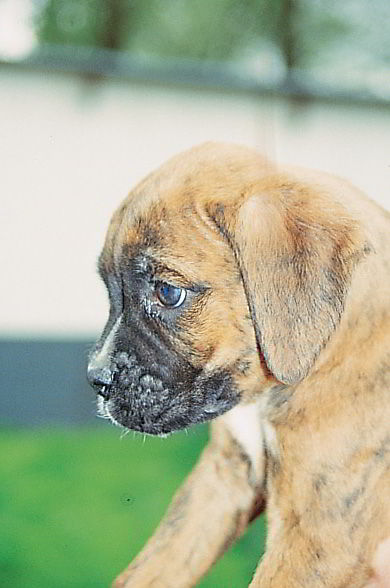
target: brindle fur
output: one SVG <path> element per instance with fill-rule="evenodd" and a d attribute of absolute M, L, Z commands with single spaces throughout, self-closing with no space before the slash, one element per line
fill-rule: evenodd
<path fill-rule="evenodd" d="M 252 588 L 293 588 L 297 587 L 362 588 L 372 579 L 375 549 L 390 535 L 390 376 L 389 372 L 390 216 L 345 181 L 318 172 L 278 167 L 246 148 L 209 143 L 177 156 L 138 185 L 114 215 L 100 261 L 102 272 L 128 281 L 121 324 L 110 359 L 117 370 L 119 353 L 127 353 L 135 327 L 130 321 L 149 321 L 142 341 L 144 358 L 137 357 L 138 376 L 147 368 L 157 384 L 150 394 L 133 383 L 129 393 L 120 387 L 113 392 L 112 406 L 125 405 L 115 413 L 123 426 L 162 433 L 213 417 L 210 443 L 145 548 L 116 581 L 116 587 L 186 588 L 194 585 L 224 551 L 243 532 L 266 499 L 269 524 L 267 549 L 251 583 Z M 175 314 L 160 316 L 150 300 L 142 311 L 134 289 L 139 275 L 148 265 L 150 274 L 196 292 L 188 304 Z M 241 429 L 236 416 L 251 414 L 258 420 L 258 444 L 246 439 L 245 419 Z M 156 366 L 158 347 L 180 382 L 179 388 Z M 158 388 L 163 386 L 169 417 L 161 424 Z"/>

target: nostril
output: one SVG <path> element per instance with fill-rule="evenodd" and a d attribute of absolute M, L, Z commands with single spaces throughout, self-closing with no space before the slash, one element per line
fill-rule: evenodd
<path fill-rule="evenodd" d="M 88 378 L 89 382 L 93 385 L 104 386 L 110 385 L 112 382 L 112 373 L 110 369 L 106 367 L 100 368 L 92 367 L 94 368 L 88 368 Z"/>
<path fill-rule="evenodd" d="M 110 398 L 110 387 L 108 386 L 104 386 L 100 388 L 96 388 L 97 392 L 97 394 L 103 398 L 105 400 L 109 400 Z"/>
<path fill-rule="evenodd" d="M 113 375 L 110 369 L 106 367 L 100 368 L 92 367 L 94 368 L 88 368 L 87 374 L 88 382 L 103 398 L 108 399 L 109 395 L 109 388 L 112 383 L 113 379 Z"/>

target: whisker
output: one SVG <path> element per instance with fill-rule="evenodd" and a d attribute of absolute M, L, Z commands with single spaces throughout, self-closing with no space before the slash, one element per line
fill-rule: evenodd
<path fill-rule="evenodd" d="M 128 429 L 124 427 L 123 428 L 123 429 L 121 433 L 120 438 L 121 440 L 130 433 L 130 429 Z"/>

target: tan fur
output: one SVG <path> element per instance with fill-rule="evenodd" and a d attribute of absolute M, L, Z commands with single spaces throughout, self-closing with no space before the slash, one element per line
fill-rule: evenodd
<path fill-rule="evenodd" d="M 189 283 L 206 282 L 211 289 L 206 301 L 183 314 L 181 327 L 185 334 L 177 344 L 185 350 L 191 345 L 193 362 L 207 373 L 218 367 L 228 367 L 241 394 L 241 404 L 251 406 L 258 416 L 258 454 L 239 432 L 239 421 L 225 413 L 212 424 L 212 440 L 144 550 L 116 581 L 116 587 L 192 587 L 243 530 L 266 499 L 269 523 L 268 547 L 251 584 L 251 588 L 292 588 L 297 587 L 362 588 L 373 578 L 373 560 L 378 546 L 390 533 L 390 311 L 390 216 L 345 181 L 318 172 L 279 168 L 248 148 L 208 143 L 174 158 L 138 185 L 116 214 L 108 232 L 103 260 L 106 265 L 117 264 L 124 247 L 143 242 L 161 265 L 160 278 L 184 287 Z M 152 231 L 159 237 L 157 246 Z"/>

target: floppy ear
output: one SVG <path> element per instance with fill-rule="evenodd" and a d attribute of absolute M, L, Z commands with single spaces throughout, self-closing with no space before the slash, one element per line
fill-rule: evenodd
<path fill-rule="evenodd" d="M 359 225 L 329 194 L 316 192 L 311 186 L 298 184 L 279 176 L 255 194 L 241 197 L 241 201 L 233 205 L 215 206 L 213 219 L 233 249 L 242 277 L 258 343 L 270 370 L 278 380 L 286 384 L 296 384 L 306 376 L 318 355 L 339 323 L 343 310 L 354 267 L 364 253 L 364 242 Z"/>

